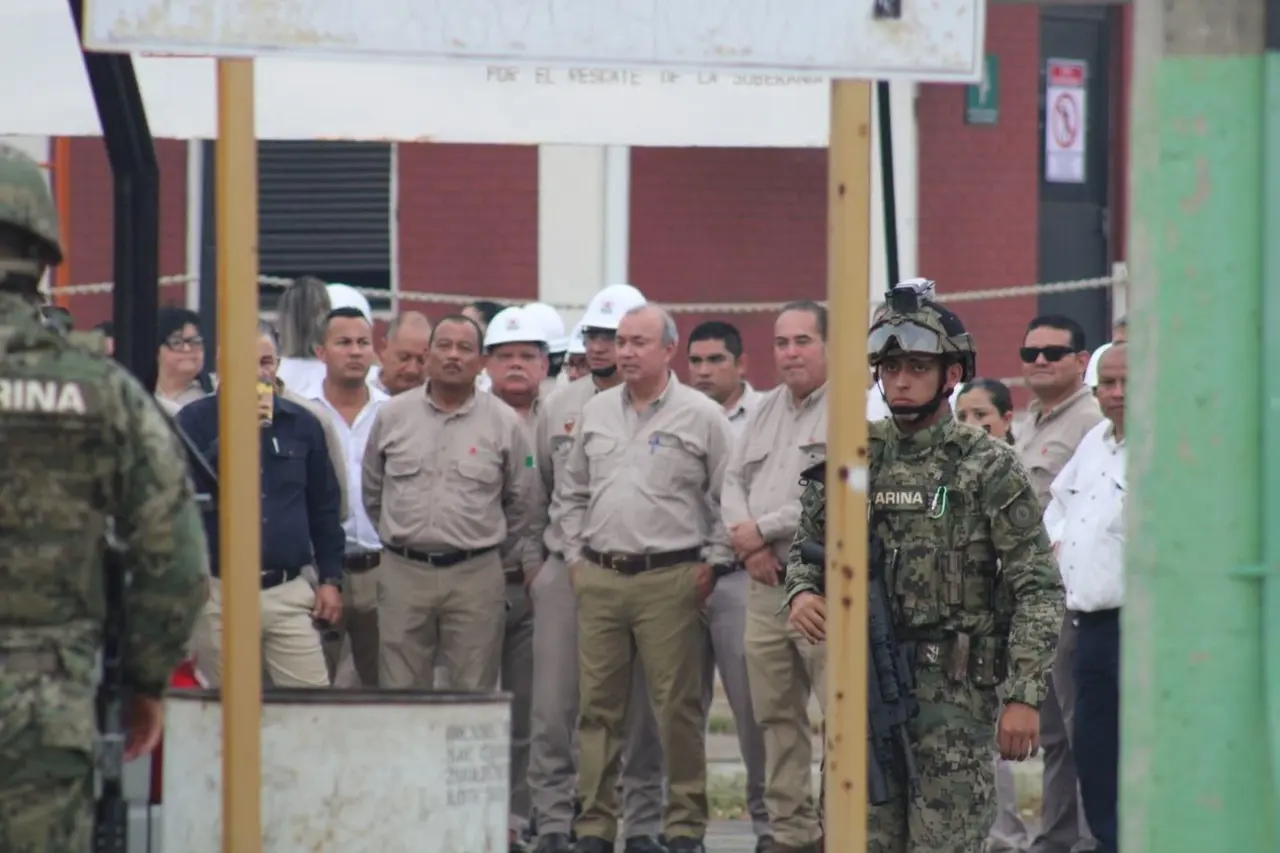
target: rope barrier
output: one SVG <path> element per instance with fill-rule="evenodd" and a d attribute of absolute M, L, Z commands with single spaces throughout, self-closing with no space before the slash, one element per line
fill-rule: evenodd
<path fill-rule="evenodd" d="M 1045 295 L 1128 286 L 1128 275 L 1124 265 L 1117 265 L 1114 275 L 1064 281 L 983 289 L 939 294 L 939 300 L 945 302 L 969 302 Z M 674 314 L 728 314 L 771 313 L 780 311 L 789 300 L 762 302 L 731 302 L 661 303 Z M 487 296 L 403 290 L 398 293 L 376 288 L 353 288 L 368 298 L 383 300 L 397 298 L 402 302 L 436 304 L 464 304 Z M 114 286 L 111 281 L 51 288 L 52 295 L 72 296 L 110 293 Z M 259 287 L 282 290 L 292 285 L 293 280 L 274 276 L 259 276 Z M 160 277 L 159 283 L 163 287 L 185 285 L 198 281 L 198 277 L 184 274 Z M 553 307 L 564 312 L 579 312 L 585 310 L 586 304 L 549 303 Z M 528 299 L 498 299 L 491 300 L 504 305 L 517 305 L 535 301 Z"/>

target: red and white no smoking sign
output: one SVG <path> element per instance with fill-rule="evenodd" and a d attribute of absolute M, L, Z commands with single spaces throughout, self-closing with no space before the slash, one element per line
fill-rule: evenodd
<path fill-rule="evenodd" d="M 1085 179 L 1086 95 L 1087 65 L 1084 61 L 1063 59 L 1049 59 L 1047 73 L 1045 132 L 1045 181 L 1061 183 L 1083 183 Z"/>

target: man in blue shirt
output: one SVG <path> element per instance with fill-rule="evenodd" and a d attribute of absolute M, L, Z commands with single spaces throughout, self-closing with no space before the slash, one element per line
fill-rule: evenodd
<path fill-rule="evenodd" d="M 319 420 L 306 408 L 275 394 L 268 420 L 261 429 L 262 513 L 261 585 L 263 661 L 275 687 L 328 687 L 330 681 L 316 622 L 338 623 L 342 610 L 341 588 L 345 542 L 341 519 L 341 492 Z M 218 520 L 216 511 L 205 515 L 213 578 L 210 598 L 193 640 L 197 666 L 212 684 L 220 683 L 221 610 Z M 218 397 L 213 395 L 186 405 L 176 417 L 180 425 L 216 471 L 219 454 Z M 279 353 L 272 328 L 262 323 L 258 340 L 260 380 L 274 387 Z M 303 569 L 314 564 L 320 582 L 314 590 L 303 575 Z"/>

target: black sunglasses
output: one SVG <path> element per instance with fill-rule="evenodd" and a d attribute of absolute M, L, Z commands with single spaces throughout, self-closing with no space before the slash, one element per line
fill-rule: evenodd
<path fill-rule="evenodd" d="M 1019 352 L 1022 361 L 1027 364 L 1032 364 L 1036 362 L 1039 356 L 1043 355 L 1047 362 L 1055 363 L 1079 351 L 1069 346 L 1055 345 L 1042 347 L 1021 347 Z"/>

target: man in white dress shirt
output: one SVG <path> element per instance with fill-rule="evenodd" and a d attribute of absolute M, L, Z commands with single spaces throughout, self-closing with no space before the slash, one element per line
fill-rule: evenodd
<path fill-rule="evenodd" d="M 1125 395 L 1127 371 L 1126 345 L 1118 344 L 1110 346 L 1098 360 L 1097 399 L 1106 419 L 1088 432 L 1051 487 L 1052 499 L 1045 516 L 1046 527 L 1055 545 L 1066 591 L 1066 605 L 1079 631 L 1074 671 L 1076 683 L 1074 753 L 1082 801 L 1099 853 L 1117 853 L 1117 777 L 1119 750 L 1120 609 L 1124 590 L 1124 533 L 1127 486 L 1125 471 Z"/>
<path fill-rule="evenodd" d="M 338 431 L 344 452 L 348 495 L 358 496 L 349 502 L 350 512 L 344 523 L 346 542 L 344 566 L 342 635 L 340 651 L 333 631 L 327 644 L 333 681 L 338 687 L 377 687 L 378 665 L 377 569 L 381 559 L 381 542 L 375 526 L 360 499 L 364 452 L 378 408 L 390 397 L 366 381 L 374 358 L 372 324 L 358 307 L 339 307 L 330 312 L 325 322 L 318 356 L 326 369 L 325 378 L 310 396 L 317 408 L 322 409 Z"/>

